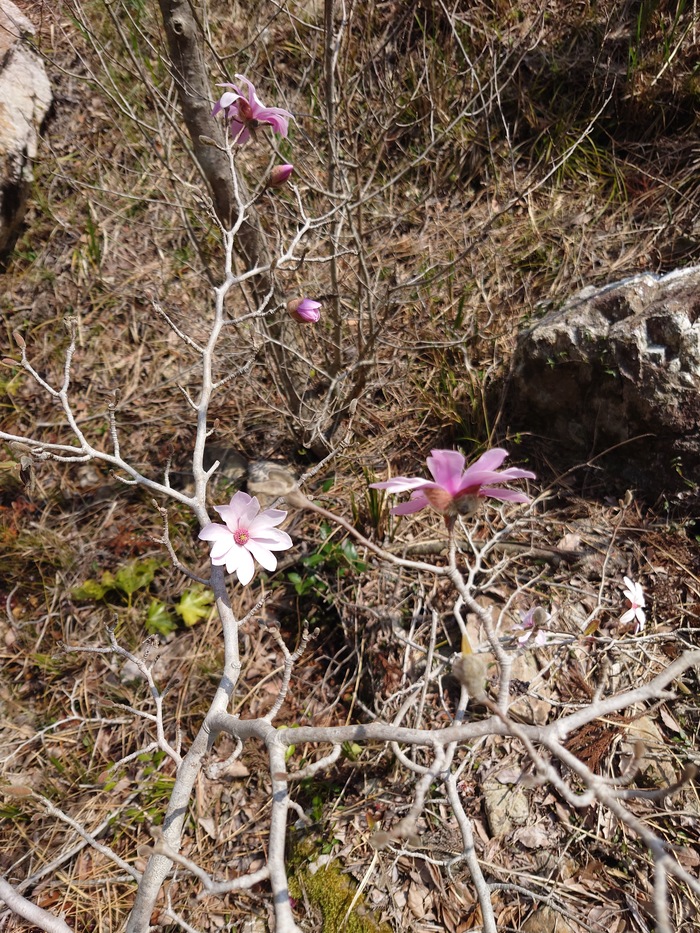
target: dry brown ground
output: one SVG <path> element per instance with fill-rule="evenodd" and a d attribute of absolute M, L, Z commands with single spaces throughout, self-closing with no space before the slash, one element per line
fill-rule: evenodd
<path fill-rule="evenodd" d="M 487 392 L 503 375 L 518 322 L 586 284 L 699 261 L 697 16 L 681 4 L 475 4 L 450 19 L 439 1 L 354 5 L 340 61 L 341 135 L 355 184 L 373 158 L 380 183 L 406 172 L 367 206 L 362 219 L 369 282 L 352 257 L 341 268 L 341 287 L 350 304 L 371 290 L 387 319 L 377 347 L 378 370 L 361 401 L 352 445 L 314 481 L 313 493 L 368 532 L 403 547 L 426 532 L 414 521 L 392 525 L 366 489 L 375 472 L 416 473 L 429 447 L 507 442 L 508 412 L 487 411 Z M 22 331 L 38 371 L 57 377 L 67 340 L 62 318 L 72 313 L 81 323 L 73 386 L 77 414 L 95 438 L 104 433 L 106 404 L 119 387 L 119 415 L 134 462 L 157 471 L 171 453 L 181 470 L 194 425 L 175 383 L 189 379 L 191 363 L 174 335 L 153 318 L 151 297 L 164 301 L 176 320 L 196 333 L 208 315 L 207 266 L 216 269 L 218 244 L 196 201 L 195 176 L 176 131 L 160 121 L 163 137 L 141 132 L 113 108 L 106 69 L 123 100 L 148 117 L 148 97 L 124 69 L 131 66 L 101 4 L 81 4 L 103 53 L 102 63 L 68 7 L 27 2 L 56 92 L 56 107 L 45 134 L 32 207 L 5 277 L 2 307 L 9 353 L 15 328 Z M 9 468 L 0 473 L 1 594 L 8 611 L 0 622 L 2 782 L 30 786 L 140 868 L 150 825 L 159 823 L 173 779 L 171 763 L 151 754 L 110 772 L 110 765 L 149 743 L 149 726 L 124 710 L 146 703 L 145 687 L 114 661 L 60 652 L 59 643 L 100 644 L 107 624 L 130 649 L 157 651 L 156 676 L 172 684 L 166 726 L 193 735 L 218 675 L 221 650 L 213 611 L 188 629 L 174 611 L 186 585 L 154 541 L 160 522 L 147 494 L 123 488 L 99 467 L 44 464 L 27 490 Z M 519 677 L 523 717 L 551 715 L 562 706 L 584 702 L 603 677 L 614 690 L 647 679 L 698 637 L 700 556 L 692 527 L 672 522 L 662 503 L 619 505 L 600 472 L 587 499 L 569 479 L 548 478 L 545 454 L 535 467 L 549 493 L 513 530 L 513 539 L 539 546 L 575 546 L 583 559 L 557 566 L 516 556 L 481 596 L 500 611 L 521 587 L 514 610 L 537 598 L 552 611 L 559 644 L 522 655 Z M 291 644 L 307 617 L 320 633 L 298 665 L 282 722 L 327 724 L 395 713 L 422 662 L 409 643 L 426 644 L 430 605 L 440 612 L 439 653 L 458 649 L 447 592 L 425 592 L 412 577 L 388 574 L 299 516 L 289 530 L 298 545 L 282 571 L 262 585 L 271 594 L 262 619 L 246 626 L 239 704 L 242 715 L 255 716 L 269 705 L 279 683 L 280 658 L 266 624 L 276 620 Z M 519 748 L 500 738 L 462 751 L 464 805 L 476 824 L 480 857 L 488 876 L 503 884 L 495 903 L 501 929 L 554 930 L 545 902 L 575 930 L 648 931 L 651 871 L 647 851 L 600 807 L 577 813 L 545 788 L 516 793 Z M 301 783 L 296 800 L 314 817 L 311 829 L 290 831 L 293 859 L 313 861 L 331 852 L 358 883 L 372 870 L 365 898 L 392 929 L 462 931 L 481 924 L 469 882 L 442 866 L 453 850 L 444 802 L 431 800 L 417 852 L 374 852 L 368 841 L 374 826 L 390 826 L 410 801 L 411 783 L 386 751 L 351 749 L 329 775 Z M 282 16 L 275 4 L 211 3 L 206 12 L 213 43 L 229 69 L 262 76 L 267 100 L 278 94 L 298 115 L 301 178 L 323 178 L 324 123 L 316 89 L 321 62 L 321 42 L 312 4 L 292 4 L 296 18 Z M 202 778 L 192 804 L 185 853 L 218 876 L 256 867 L 264 857 L 268 793 L 263 763 L 251 747 L 221 783 Z M 698 759 L 697 677 L 677 685 L 679 698 L 638 720 L 614 718 L 573 737 L 572 749 L 600 774 L 618 774 L 624 741 L 639 733 L 647 751 L 639 786 L 662 786 Z M 65 913 L 79 931 L 117 931 L 129 908 L 134 887 L 102 854 L 85 847 L 30 886 L 37 902 Z M 288 418 L 267 408 L 282 403 L 261 370 L 216 400 L 217 440 L 251 460 L 276 457 L 303 469 L 313 462 L 295 441 Z M 6 797 L 2 805 L 0 869 L 19 882 L 68 852 L 79 838 L 33 798 Z M 172 900 L 198 930 L 236 929 L 246 918 L 268 916 L 266 890 L 197 902 L 197 886 L 184 874 L 171 887 Z M 683 865 L 698 872 L 698 796 L 693 782 L 663 804 L 637 800 L 631 809 L 675 845 Z M 0 372 L 2 429 L 65 438 L 57 407 L 20 374 Z M 79 600 L 73 591 L 87 580 L 152 557 L 159 563 L 152 583 L 131 599 Z M 642 580 L 649 598 L 649 624 L 641 637 L 619 629 L 622 575 Z M 191 517 L 173 510 L 170 521 L 182 560 L 202 569 L 205 559 Z M 420 722 L 445 722 L 456 695 L 448 673 L 430 688 Z M 525 802 L 518 818 L 493 826 L 484 798 L 495 783 Z M 672 884 L 672 910 L 677 930 L 697 930 L 698 906 L 690 893 Z M 146 616 L 153 600 L 163 604 L 176 627 L 146 650 Z M 307 264 L 288 285 L 328 293 L 327 268 Z M 154 11 L 135 0 L 121 8 L 159 47 Z M 303 891 L 297 903 L 308 929 L 337 929 Z M 136 37 L 141 62 L 174 103 L 161 62 Z M 484 93 L 473 90 L 460 45 L 472 56 Z M 581 620 L 602 604 L 595 631 L 581 633 Z M 446 131 L 454 114 L 473 99 L 473 114 Z M 233 591 L 242 615 L 258 592 Z M 242 354 L 232 339 L 224 348 L 231 366 Z M 6 931 L 30 929 L 9 918 Z"/>

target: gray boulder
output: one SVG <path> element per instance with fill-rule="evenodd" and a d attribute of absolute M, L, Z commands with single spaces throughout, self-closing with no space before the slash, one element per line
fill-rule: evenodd
<path fill-rule="evenodd" d="M 661 494 L 695 498 L 700 480 L 700 267 L 691 267 L 660 276 L 645 273 L 598 289 L 590 286 L 519 334 L 505 403 L 511 428 L 552 439 L 551 451 L 562 454 L 557 465 L 572 464 L 605 454 L 595 464 L 604 468 L 617 487 L 631 487 L 654 499 Z"/>
<path fill-rule="evenodd" d="M 0 0 L 0 263 L 5 258 L 16 240 L 25 211 L 32 178 L 32 160 L 36 158 L 39 129 L 49 109 L 52 99 L 51 89 L 41 58 L 29 48 L 25 38 L 34 34 L 33 26 L 11 0 Z"/>

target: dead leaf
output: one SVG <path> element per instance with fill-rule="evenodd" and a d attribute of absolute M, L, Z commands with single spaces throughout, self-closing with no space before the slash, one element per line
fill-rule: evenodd
<path fill-rule="evenodd" d="M 409 888 L 407 900 L 408 906 L 414 916 L 418 919 L 422 919 L 425 915 L 427 911 L 427 907 L 426 902 L 430 894 L 427 889 L 412 882 Z"/>
<path fill-rule="evenodd" d="M 569 532 L 562 537 L 557 543 L 556 547 L 561 550 L 567 550 L 576 551 L 580 549 L 581 545 L 581 536 L 576 533 Z"/>
<path fill-rule="evenodd" d="M 210 817 L 200 817 L 198 820 L 198 824 L 203 828 L 212 839 L 216 840 L 218 837 L 218 831 L 214 820 Z"/>
<path fill-rule="evenodd" d="M 662 705 L 659 710 L 659 715 L 664 724 L 672 731 L 679 734 L 683 731 L 680 726 L 668 710 Z"/>
<path fill-rule="evenodd" d="M 693 868 L 700 865 L 700 854 L 695 849 L 687 848 L 677 848 L 674 853 L 677 860 L 684 868 Z"/>
<path fill-rule="evenodd" d="M 517 830 L 514 834 L 514 840 L 531 849 L 543 849 L 547 848 L 555 841 L 555 837 L 551 830 L 548 832 L 541 826 L 527 826 Z"/>

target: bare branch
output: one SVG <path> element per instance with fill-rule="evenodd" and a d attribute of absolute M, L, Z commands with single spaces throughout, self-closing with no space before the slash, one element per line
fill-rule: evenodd
<path fill-rule="evenodd" d="M 13 913 L 26 920 L 46 933 L 74 933 L 73 929 L 62 919 L 50 913 L 22 896 L 4 877 L 0 876 L 0 900 L 4 901 Z"/>

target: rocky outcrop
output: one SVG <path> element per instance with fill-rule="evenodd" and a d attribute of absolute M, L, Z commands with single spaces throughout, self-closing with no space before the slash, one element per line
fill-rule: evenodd
<path fill-rule="evenodd" d="M 507 411 L 511 429 L 533 432 L 553 440 L 552 449 L 561 453 L 560 465 L 584 461 L 609 451 L 597 461 L 619 485 L 634 488 L 655 499 L 660 494 L 688 496 L 700 485 L 700 266 L 675 271 L 661 277 L 645 273 L 602 288 L 586 288 L 558 310 L 549 313 L 518 336 L 507 397 Z"/>
<path fill-rule="evenodd" d="M 32 160 L 36 157 L 39 129 L 49 109 L 52 98 L 51 89 L 41 58 L 27 46 L 26 37 L 34 34 L 33 26 L 10 0 L 0 0 L 0 264 L 14 246 L 25 211 L 32 177 Z"/>

